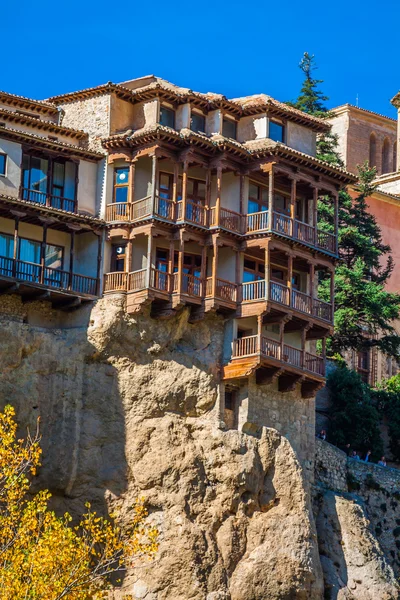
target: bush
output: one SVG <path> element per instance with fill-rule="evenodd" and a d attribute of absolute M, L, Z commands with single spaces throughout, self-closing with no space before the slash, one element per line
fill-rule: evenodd
<path fill-rule="evenodd" d="M 330 412 L 331 421 L 330 430 L 330 441 L 340 447 L 344 447 L 347 443 L 351 444 L 352 449 L 362 452 L 372 451 L 372 460 L 378 460 L 383 453 L 383 445 L 379 429 L 380 417 L 368 385 L 362 382 L 361 377 L 353 371 L 342 365 L 330 373 L 327 380 L 327 386 L 331 395 L 332 405 Z"/>
<path fill-rule="evenodd" d="M 381 412 L 387 417 L 388 425 L 388 430 L 390 442 L 390 449 L 394 459 L 400 463 L 400 375 L 396 375 L 382 384 L 381 389 L 375 392 L 374 393 L 374 398 Z"/>

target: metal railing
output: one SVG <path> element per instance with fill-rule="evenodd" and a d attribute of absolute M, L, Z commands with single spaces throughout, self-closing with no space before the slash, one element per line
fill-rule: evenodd
<path fill-rule="evenodd" d="M 46 287 L 68 291 L 72 291 L 93 296 L 97 295 L 97 291 L 98 279 L 83 275 L 71 273 L 63 270 L 50 267 L 43 267 L 39 264 L 6 257 L 0 257 L 0 276 L 12 278 L 22 282 L 26 282 L 44 285 Z"/>

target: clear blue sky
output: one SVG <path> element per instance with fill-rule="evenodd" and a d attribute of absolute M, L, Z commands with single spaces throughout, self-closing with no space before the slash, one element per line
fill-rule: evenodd
<path fill-rule="evenodd" d="M 111 1 L 101 0 L 64 0 L 60 1 L 2 0 L 1 5 L 1 26 L 2 67 L 0 78 L 0 89 L 30 97 L 41 98 L 96 85 L 109 81 L 117 82 L 152 73 L 193 90 L 219 92 L 231 97 L 263 92 L 283 101 L 296 98 L 303 77 L 297 66 L 304 51 L 315 54 L 319 68 L 317 74 L 324 81 L 323 90 L 330 98 L 329 107 L 348 102 L 354 104 L 359 96 L 359 106 L 394 117 L 395 111 L 388 101 L 400 89 L 400 78 L 396 45 L 400 16 L 400 3 L 396 0 L 382 0 L 378 5 L 372 0 L 341 0 L 310 3 L 290 0 L 275 2 L 257 0 L 242 2 L 237 0 L 204 2 L 144 0 Z"/>

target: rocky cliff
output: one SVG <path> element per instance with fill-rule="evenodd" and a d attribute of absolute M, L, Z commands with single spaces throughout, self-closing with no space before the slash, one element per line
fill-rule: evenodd
<path fill-rule="evenodd" d="M 144 600 L 247 600 L 282 599 L 321 600 L 325 598 L 398 598 L 393 573 L 371 532 L 366 517 L 342 501 L 316 500 L 320 536 L 319 545 L 310 499 L 310 487 L 294 446 L 279 430 L 260 426 L 246 429 L 247 433 L 226 429 L 221 421 L 218 376 L 218 366 L 222 353 L 223 319 L 213 314 L 192 325 L 185 309 L 169 320 L 152 320 L 146 310 L 132 317 L 125 314 L 123 297 L 115 296 L 99 301 L 93 309 L 68 315 L 52 312 L 46 304 L 22 305 L 17 297 L 3 296 L 0 300 L 0 402 L 14 404 L 22 428 L 34 426 L 39 415 L 43 439 L 44 461 L 36 486 L 44 485 L 51 489 L 55 508 L 78 514 L 87 498 L 104 513 L 117 506 L 127 521 L 136 496 L 145 496 L 152 520 L 160 527 L 160 551 L 155 560 L 127 573 L 115 598 L 133 597 Z M 328 558 L 336 569 L 355 564 L 350 585 L 329 581 L 325 589 L 319 552 L 327 556 L 324 544 L 336 549 Z M 368 558 L 361 565 L 356 548 L 363 547 Z M 327 579 L 332 569 L 323 568 Z"/>

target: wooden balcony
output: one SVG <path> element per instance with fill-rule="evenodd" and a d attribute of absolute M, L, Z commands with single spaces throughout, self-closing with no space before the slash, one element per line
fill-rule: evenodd
<path fill-rule="evenodd" d="M 267 301 L 299 312 L 327 322 L 332 325 L 333 319 L 332 305 L 297 290 L 291 290 L 285 285 L 277 282 L 260 280 L 241 284 L 239 293 L 239 297 L 242 305 L 247 305 L 252 304 L 253 308 L 244 309 L 244 316 L 249 316 L 256 315 L 265 310 Z"/>
<path fill-rule="evenodd" d="M 237 309 L 238 286 L 231 282 L 217 277 L 214 284 L 212 277 L 208 277 L 206 281 L 205 310 L 206 312 L 210 310 L 219 310 L 222 312 L 228 312 Z"/>
<path fill-rule="evenodd" d="M 57 306 L 69 308 L 68 299 L 72 297 L 88 301 L 94 299 L 99 295 L 98 280 L 95 278 L 49 267 L 43 267 L 39 264 L 0 256 L 0 293 L 14 292 L 20 294 L 24 300 L 47 299 Z M 75 301 L 74 306 L 80 304 Z"/>
<path fill-rule="evenodd" d="M 257 372 L 262 373 L 263 382 L 267 383 L 278 377 L 280 391 L 292 391 L 297 382 L 301 383 L 303 396 L 308 397 L 315 394 L 324 381 L 325 375 L 325 358 L 265 336 L 259 335 L 253 335 L 240 338 L 234 340 L 232 346 L 232 357 L 229 363 L 223 367 L 223 380 L 230 380 L 243 378 Z"/>
<path fill-rule="evenodd" d="M 38 204 L 49 207 L 59 209 L 70 212 L 77 212 L 77 204 L 76 200 L 54 195 L 39 191 L 26 188 L 22 188 L 21 191 L 22 199 Z"/>

